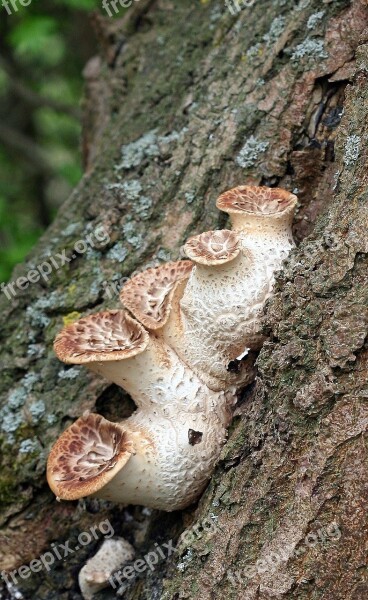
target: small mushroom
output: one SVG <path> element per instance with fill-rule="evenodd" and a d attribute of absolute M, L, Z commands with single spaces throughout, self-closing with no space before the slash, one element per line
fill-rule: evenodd
<path fill-rule="evenodd" d="M 79 573 L 78 579 L 81 592 L 85 600 L 91 600 L 96 593 L 109 586 L 109 580 L 117 569 L 121 568 L 135 557 L 135 551 L 132 545 L 122 538 L 115 538 L 111 539 L 105 539 L 102 545 L 96 554 L 88 560 L 86 564 Z"/>
<path fill-rule="evenodd" d="M 263 186 L 239 186 L 223 193 L 218 199 L 216 205 L 218 209 L 229 214 L 232 226 L 235 231 L 256 235 L 257 231 L 263 238 L 268 234 L 275 239 L 275 237 L 287 238 L 290 244 L 293 245 L 293 239 L 291 233 L 291 226 L 296 205 L 298 200 L 295 195 L 281 188 L 271 188 Z"/>
<path fill-rule="evenodd" d="M 245 346 L 244 328 L 247 317 L 247 305 L 244 301 L 249 293 L 246 289 L 252 269 L 252 258 L 249 252 L 243 251 L 240 239 L 236 232 L 228 230 L 220 230 L 206 232 L 189 239 L 184 247 L 185 254 L 196 264 L 179 299 L 173 298 L 173 311 L 163 331 L 167 343 L 173 347 L 178 354 L 212 390 L 223 390 L 249 383 L 255 377 L 254 362 L 255 354 L 248 356 L 242 364 L 242 369 L 235 372 L 228 369 L 229 363 L 243 351 Z"/>
<path fill-rule="evenodd" d="M 135 276 L 128 282 L 124 286 L 120 294 L 120 298 L 125 307 L 149 330 L 156 330 L 162 328 L 167 321 L 170 313 L 172 300 L 177 283 L 187 279 L 193 267 L 193 262 L 186 260 L 182 261 L 170 262 L 157 267 L 148 269 Z"/>
<path fill-rule="evenodd" d="M 125 389 L 132 397 L 138 406 L 151 406 L 155 400 L 158 381 L 161 387 L 169 386 L 179 360 L 176 354 L 166 345 L 162 339 L 153 334 L 148 334 L 141 324 L 136 321 L 123 310 L 111 310 L 90 315 L 79 320 L 64 328 L 57 336 L 54 343 L 54 349 L 59 359 L 68 364 L 83 364 L 90 369 Z"/>
<path fill-rule="evenodd" d="M 224 230 L 209 231 L 193 237 L 186 242 L 184 249 L 186 255 L 194 262 L 205 267 L 218 266 L 227 264 L 239 256 L 240 250 L 240 241 L 237 235 L 232 231 L 224 229 Z M 208 272 L 214 272 L 211 268 Z"/>
<path fill-rule="evenodd" d="M 135 450 L 127 430 L 117 424 L 109 422 L 100 415 L 92 414 L 85 414 L 74 423 L 62 434 L 53 447 L 48 458 L 47 471 L 47 477 L 50 487 L 57 497 L 66 500 L 74 500 L 96 493 L 108 483 L 127 464 Z"/>

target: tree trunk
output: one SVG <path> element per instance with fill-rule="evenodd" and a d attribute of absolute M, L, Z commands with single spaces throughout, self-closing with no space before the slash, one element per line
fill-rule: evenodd
<path fill-rule="evenodd" d="M 124 599 L 288 599 L 361 600 L 368 597 L 366 540 L 367 454 L 364 435 L 367 428 L 367 334 L 368 324 L 367 243 L 368 39 L 368 11 L 365 1 L 266 0 L 231 12 L 221 0 L 199 1 L 140 0 L 120 22 L 95 17 L 102 54 L 86 66 L 85 125 L 83 145 L 87 174 L 26 262 L 14 271 L 12 282 L 53 257 L 58 263 L 47 279 L 1 296 L 1 378 L 0 571 L 16 569 L 69 539 L 73 549 L 78 535 L 106 519 L 135 546 L 138 558 L 173 539 L 174 553 L 126 582 Z M 243 183 L 277 185 L 297 193 L 300 201 L 295 222 L 295 237 L 300 242 L 277 279 L 275 295 L 266 308 L 265 331 L 270 335 L 258 359 L 259 373 L 256 383 L 244 391 L 226 444 L 211 481 L 197 507 L 170 514 L 139 508 L 124 508 L 93 500 L 57 504 L 45 481 L 45 462 L 50 447 L 61 431 L 88 408 L 115 420 L 132 412 L 131 400 L 114 386 L 80 368 L 67 368 L 56 360 L 51 341 L 64 324 L 79 314 L 120 306 L 116 292 L 121 279 L 156 262 L 179 258 L 181 245 L 189 235 L 227 224 L 215 207 L 215 198 L 224 190 Z M 102 541 L 100 537 L 46 569 L 16 581 L 25 599 L 79 599 L 77 572 Z M 109 233 L 109 242 L 90 243 L 63 267 L 59 256 L 65 248 L 70 258 L 77 240 L 85 240 L 101 223 Z M 1 598 L 16 597 L 15 588 L 3 585 Z M 115 598 L 112 587 L 98 597 Z M 177 540 L 188 529 L 186 539 Z"/>

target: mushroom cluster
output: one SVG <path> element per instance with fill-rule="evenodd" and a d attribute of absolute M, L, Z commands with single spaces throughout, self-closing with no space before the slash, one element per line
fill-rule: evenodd
<path fill-rule="evenodd" d="M 264 304 L 271 295 L 275 274 L 293 246 L 291 227 L 297 197 L 282 189 L 241 185 L 221 195 L 216 206 L 230 215 L 232 230 L 209 231 L 189 239 L 183 248 L 189 260 L 168 263 L 139 273 L 123 287 L 120 298 L 126 310 L 111 310 L 87 316 L 64 328 L 55 339 L 54 348 L 59 359 L 69 364 L 83 364 L 126 390 L 138 407 L 132 416 L 119 423 L 113 423 L 94 413 L 85 414 L 66 430 L 53 446 L 48 460 L 47 473 L 49 485 L 58 498 L 70 500 L 90 495 L 125 504 L 137 504 L 168 511 L 182 509 L 196 500 L 207 484 L 224 443 L 238 389 L 254 380 L 256 354 L 262 345 L 261 320 Z"/>

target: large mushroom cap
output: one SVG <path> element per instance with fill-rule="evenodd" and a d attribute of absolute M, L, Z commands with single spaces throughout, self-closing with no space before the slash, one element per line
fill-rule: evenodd
<path fill-rule="evenodd" d="M 111 310 L 90 315 L 79 320 L 63 329 L 57 336 L 54 342 L 54 349 L 59 359 L 66 363 L 81 364 L 104 361 L 122 360 L 136 355 L 144 351 L 148 344 L 149 338 L 148 334 L 140 324 L 133 319 L 123 310 Z"/>
<path fill-rule="evenodd" d="M 125 284 L 120 294 L 120 298 L 125 307 L 146 327 L 151 330 L 156 330 L 164 326 L 168 319 L 170 312 L 172 299 L 175 288 L 179 282 L 188 278 L 193 266 L 191 261 L 183 260 L 185 261 L 170 262 L 159 266 L 155 268 L 151 268 L 138 274 Z"/>
<path fill-rule="evenodd" d="M 273 216 L 283 216 L 293 210 L 297 202 L 297 197 L 293 194 L 281 188 L 271 188 L 263 186 L 239 186 L 225 192 L 219 197 L 216 203 L 217 208 L 230 214 L 242 214 L 246 213 L 255 215 L 268 217 Z"/>
<path fill-rule="evenodd" d="M 193 261 L 200 264 L 209 266 L 214 265 L 220 265 L 231 261 L 239 255 L 240 249 L 240 241 L 236 232 L 228 230 L 218 230 L 216 231 L 209 231 L 193 237 L 188 240 L 184 247 L 185 254 Z"/>
<path fill-rule="evenodd" d="M 75 500 L 95 493 L 109 482 L 126 464 L 134 451 L 133 444 L 129 440 L 129 435 L 122 426 L 108 421 L 99 415 L 91 413 L 80 418 L 61 435 L 50 452 L 47 465 L 47 479 L 51 489 L 58 498 L 66 500 Z"/>

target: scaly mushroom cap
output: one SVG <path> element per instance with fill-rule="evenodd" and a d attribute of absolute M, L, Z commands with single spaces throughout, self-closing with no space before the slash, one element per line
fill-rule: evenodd
<path fill-rule="evenodd" d="M 224 264 L 233 260 L 239 255 L 240 249 L 240 240 L 235 232 L 228 230 L 219 230 L 215 231 L 209 231 L 193 237 L 188 240 L 184 247 L 185 253 L 192 261 L 202 265 L 212 266 Z"/>
<path fill-rule="evenodd" d="M 192 261 L 184 261 L 170 262 L 155 268 L 151 268 L 138 274 L 125 284 L 120 294 L 120 298 L 125 307 L 146 327 L 151 330 L 155 330 L 159 329 L 165 325 L 168 319 L 170 312 L 173 293 L 178 282 L 188 278 L 193 266 Z"/>
<path fill-rule="evenodd" d="M 79 320 L 63 329 L 57 336 L 54 342 L 54 350 L 59 359 L 66 363 L 79 364 L 107 361 L 116 361 L 132 357 L 144 351 L 148 344 L 149 338 L 148 334 L 140 324 L 133 319 L 123 310 L 111 310 L 90 315 Z"/>
<path fill-rule="evenodd" d="M 108 421 L 99 415 L 91 413 L 80 418 L 61 435 L 50 452 L 47 465 L 47 479 L 50 487 L 58 498 L 66 500 L 75 500 L 95 493 L 109 482 L 127 463 L 134 451 L 133 445 L 128 438 L 128 434 L 122 426 Z"/>
<path fill-rule="evenodd" d="M 297 197 L 293 194 L 280 188 L 271 188 L 263 186 L 239 186 L 223 193 L 218 199 L 216 203 L 217 208 L 229 214 L 242 214 L 246 213 L 258 216 L 271 217 L 282 217 L 293 211 L 297 201 Z"/>

